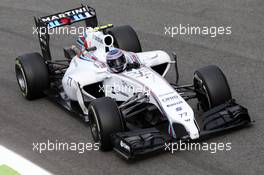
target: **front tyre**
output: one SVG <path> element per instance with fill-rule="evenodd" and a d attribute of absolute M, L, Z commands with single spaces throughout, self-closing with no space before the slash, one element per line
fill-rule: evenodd
<path fill-rule="evenodd" d="M 122 116 L 115 101 L 111 98 L 107 97 L 104 97 L 93 100 L 90 104 L 89 109 L 89 123 L 91 131 L 94 141 L 99 143 L 99 146 L 100 150 L 105 151 L 111 150 L 113 148 L 111 138 L 112 134 L 114 134 L 118 132 L 124 131 L 124 125 Z"/>
<path fill-rule="evenodd" d="M 135 31 L 131 26 L 127 25 L 123 26 L 120 26 L 109 29 L 107 32 L 109 34 L 114 38 L 114 47 L 119 48 L 126 51 L 138 53 L 138 52 L 142 52 L 142 50 L 141 45 L 136 32 Z"/>
<path fill-rule="evenodd" d="M 229 85 L 226 78 L 224 74 L 220 68 L 214 65 L 210 65 L 203 68 L 197 70 L 194 74 L 194 79 L 193 81 L 195 89 L 197 92 L 197 96 L 199 103 L 200 103 L 203 110 L 206 111 L 214 107 L 224 103 L 232 99 L 232 97 Z"/>
<path fill-rule="evenodd" d="M 18 57 L 16 58 L 15 69 L 17 81 L 23 96 L 28 99 L 30 100 L 35 99 L 41 96 L 43 92 L 49 88 L 49 75 L 47 65 L 46 65 L 44 60 L 40 54 L 38 53 L 29 53 L 31 54 L 26 54 Z"/>

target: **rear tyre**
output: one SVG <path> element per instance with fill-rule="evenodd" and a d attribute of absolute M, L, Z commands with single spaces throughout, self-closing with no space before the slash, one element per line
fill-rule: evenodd
<path fill-rule="evenodd" d="M 200 103 L 203 110 L 206 111 L 214 107 L 224 103 L 232 99 L 231 91 L 226 78 L 224 74 L 220 68 L 214 65 L 210 65 L 203 68 L 197 70 L 194 74 L 194 86 L 197 92 L 197 96 L 199 103 Z"/>
<path fill-rule="evenodd" d="M 17 81 L 23 96 L 28 99 L 30 100 L 35 99 L 43 95 L 43 91 L 48 89 L 49 87 L 49 75 L 47 65 L 46 65 L 44 60 L 40 54 L 38 53 L 29 53 L 31 54 L 26 54 L 18 57 L 16 58 L 15 69 Z"/>
<path fill-rule="evenodd" d="M 107 31 L 107 33 L 114 37 L 114 47 L 119 48 L 126 51 L 135 52 L 142 52 L 142 50 L 140 42 L 136 33 L 132 27 L 128 25 L 124 25 L 126 26 L 121 26 L 112 28 Z"/>
<path fill-rule="evenodd" d="M 123 131 L 124 129 L 124 125 L 122 116 L 115 101 L 111 98 L 107 97 L 103 97 L 94 100 L 90 103 L 89 110 L 89 123 L 91 131 L 94 141 L 99 143 L 99 146 L 100 150 L 105 151 L 111 150 L 113 148 L 111 138 L 112 134 Z"/>

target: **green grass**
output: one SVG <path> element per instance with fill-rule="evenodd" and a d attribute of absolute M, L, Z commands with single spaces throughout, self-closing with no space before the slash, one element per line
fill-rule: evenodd
<path fill-rule="evenodd" d="M 0 165 L 0 175 L 20 175 L 18 172 L 6 165 Z"/>

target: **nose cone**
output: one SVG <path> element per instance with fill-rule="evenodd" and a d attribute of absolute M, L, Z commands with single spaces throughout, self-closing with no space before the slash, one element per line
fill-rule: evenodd
<path fill-rule="evenodd" d="M 195 121 L 188 123 L 188 126 L 185 126 L 186 130 L 187 131 L 189 135 L 192 140 L 200 138 L 199 137 L 199 128 L 198 130 L 196 123 L 195 125 Z"/>
<path fill-rule="evenodd" d="M 199 137 L 199 132 L 194 132 L 196 133 L 190 133 L 189 135 L 192 140 L 200 138 Z"/>

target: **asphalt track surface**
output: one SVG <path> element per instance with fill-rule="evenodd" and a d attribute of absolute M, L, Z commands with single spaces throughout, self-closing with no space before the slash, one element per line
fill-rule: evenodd
<path fill-rule="evenodd" d="M 72 116 L 45 98 L 33 101 L 26 101 L 19 92 L 14 73 L 14 60 L 16 56 L 29 52 L 39 51 L 38 39 L 32 33 L 33 20 L 32 16 L 36 15 L 40 16 L 58 12 L 78 6 L 80 2 L 86 3 L 86 1 L 55 0 L 0 0 L 0 138 L 0 144 L 18 153 L 52 173 L 68 175 L 77 174 L 152 174 L 220 174 L 263 174 L 264 157 L 263 150 L 264 138 L 263 121 L 264 107 L 264 51 L 264 36 L 263 32 L 264 24 L 264 0 L 228 0 L 218 1 L 206 0 L 202 1 L 164 0 L 114 0 L 108 1 L 92 0 L 88 3 L 97 10 L 99 21 L 103 24 L 112 23 L 116 25 L 129 24 L 134 27 L 140 37 L 144 50 L 162 49 L 168 52 L 176 51 L 178 55 L 181 78 L 180 83 L 187 83 L 191 81 L 194 70 L 200 67 L 210 64 L 219 65 L 225 73 L 231 86 L 234 98 L 249 109 L 251 115 L 256 121 L 253 127 L 248 128 L 220 136 L 209 140 L 209 142 L 232 142 L 232 150 L 227 152 L 218 152 L 214 154 L 204 151 L 180 151 L 173 154 L 165 153 L 135 162 L 129 162 L 125 161 L 113 152 L 104 153 L 99 151 L 92 151 L 81 154 L 74 152 L 46 152 L 41 154 L 32 151 L 32 142 L 45 142 L 49 139 L 70 142 L 91 142 L 92 138 L 88 127 L 75 117 Z M 207 36 L 191 35 L 170 37 L 164 34 L 164 26 L 176 26 L 180 24 L 219 26 L 232 26 L 232 35 L 226 35 L 213 38 Z M 52 48 L 55 53 L 61 52 L 65 43 L 56 41 Z M 173 80 L 174 71 L 171 71 L 168 76 L 168 80 Z"/>

